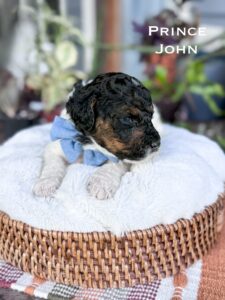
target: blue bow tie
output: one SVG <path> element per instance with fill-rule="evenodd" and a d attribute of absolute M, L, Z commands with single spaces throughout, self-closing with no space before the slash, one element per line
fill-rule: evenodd
<path fill-rule="evenodd" d="M 84 150 L 82 144 L 75 139 L 82 134 L 75 128 L 73 123 L 61 117 L 56 116 L 53 123 L 50 134 L 53 141 L 59 139 L 61 146 L 66 158 L 69 163 L 74 163 L 82 155 L 84 164 L 95 166 L 99 166 L 103 164 L 107 161 L 110 160 L 114 162 L 118 162 L 118 158 L 111 156 L 107 156 L 96 150 Z"/>

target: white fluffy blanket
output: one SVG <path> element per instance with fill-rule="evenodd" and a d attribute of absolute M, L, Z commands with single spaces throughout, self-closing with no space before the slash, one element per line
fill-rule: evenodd
<path fill-rule="evenodd" d="M 109 200 L 101 201 L 89 196 L 85 187 L 88 177 L 96 168 L 80 164 L 70 165 L 63 183 L 54 197 L 46 199 L 42 198 L 35 198 L 32 193 L 32 187 L 39 174 L 42 160 L 42 153 L 45 145 L 49 140 L 49 133 L 50 125 L 44 125 L 22 131 L 0 147 L 0 210 L 6 212 L 13 218 L 22 221 L 39 228 L 66 231 L 88 232 L 93 231 L 105 231 L 110 230 L 118 235 L 126 231 L 148 228 L 157 224 L 166 224 L 175 222 L 179 218 L 191 218 L 194 213 L 202 211 L 206 205 L 213 203 L 224 189 L 225 173 L 225 156 L 220 148 L 215 143 L 204 137 L 190 133 L 186 130 L 164 125 L 164 134 L 162 140 L 162 144 L 159 154 L 151 162 L 137 166 L 132 172 L 126 173 L 122 180 L 121 185 L 114 198 Z"/>

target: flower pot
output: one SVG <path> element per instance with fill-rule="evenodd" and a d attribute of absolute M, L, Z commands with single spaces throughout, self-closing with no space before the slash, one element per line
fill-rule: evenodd
<path fill-rule="evenodd" d="M 181 117 L 184 121 L 188 120 L 190 121 L 205 122 L 224 119 L 224 116 L 216 114 L 213 112 L 205 101 L 202 96 L 194 94 L 191 94 L 192 101 L 185 99 L 182 105 L 180 114 L 185 117 Z M 214 101 L 216 104 L 220 109 L 225 111 L 225 98 L 221 98 L 217 96 L 214 96 Z"/>
<path fill-rule="evenodd" d="M 203 122 L 206 121 L 219 120 L 224 118 L 224 116 L 216 114 L 212 111 L 202 96 L 195 94 L 191 94 L 189 98 L 185 98 L 182 104 L 181 109 L 181 114 L 184 121 L 186 120 Z M 225 79 L 224 75 L 225 65 L 225 56 L 216 57 L 212 58 L 205 63 L 205 73 L 207 77 L 211 82 L 215 82 L 220 84 L 225 88 Z M 215 95 L 213 99 L 218 108 L 225 111 L 225 97 L 219 97 Z"/>

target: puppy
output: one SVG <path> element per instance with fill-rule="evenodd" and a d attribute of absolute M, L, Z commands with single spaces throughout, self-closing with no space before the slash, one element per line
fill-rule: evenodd
<path fill-rule="evenodd" d="M 132 164 L 143 162 L 152 157 L 152 154 L 159 150 L 160 142 L 161 123 L 158 113 L 154 109 L 149 91 L 135 78 L 123 73 L 107 73 L 99 75 L 93 80 L 86 83 L 81 81 L 75 84 L 74 88 L 68 97 L 66 105 L 66 112 L 62 113 L 63 120 L 76 128 L 76 133 L 73 138 L 77 140 L 79 144 L 79 150 L 75 162 L 82 162 L 84 159 L 85 151 L 94 151 L 95 154 L 102 155 L 105 159 L 101 160 L 97 169 L 90 178 L 87 185 L 87 189 L 91 195 L 99 199 L 106 199 L 112 197 L 120 185 L 121 178 L 132 166 Z M 69 160 L 66 154 L 66 148 L 59 136 L 56 140 L 48 144 L 44 153 L 44 161 L 40 177 L 32 190 L 36 196 L 49 196 L 57 190 L 61 183 L 65 174 L 68 162 L 74 162 Z"/>

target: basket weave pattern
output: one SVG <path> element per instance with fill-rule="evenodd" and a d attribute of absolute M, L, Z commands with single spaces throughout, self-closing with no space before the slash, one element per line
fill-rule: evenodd
<path fill-rule="evenodd" d="M 171 225 L 159 225 L 150 229 L 133 231 L 126 234 L 122 237 L 117 237 L 109 232 L 76 233 L 68 232 L 50 231 L 34 228 L 24 223 L 13 220 L 5 213 L 0 212 L 0 257 L 15 266 L 36 276 L 62 283 L 91 288 L 124 287 L 146 283 L 172 275 L 189 266 L 206 254 L 217 240 L 219 228 L 221 228 L 221 218 L 223 214 L 224 196 L 220 196 L 214 204 L 208 207 L 201 213 L 195 214 L 191 220 L 181 219 Z"/>

